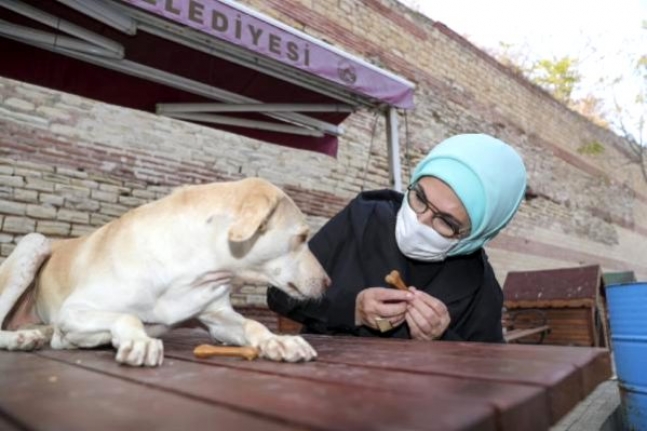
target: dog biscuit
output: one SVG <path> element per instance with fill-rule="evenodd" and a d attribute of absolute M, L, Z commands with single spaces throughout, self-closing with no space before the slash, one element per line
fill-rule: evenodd
<path fill-rule="evenodd" d="M 203 344 L 196 347 L 193 352 L 195 356 L 202 359 L 217 356 L 240 357 L 249 360 L 253 360 L 257 358 L 259 354 L 258 350 L 256 348 L 248 346 L 239 347 L 231 346 L 218 346 L 206 344 Z"/>
<path fill-rule="evenodd" d="M 390 285 L 391 285 L 400 290 L 408 291 L 408 287 L 407 286 L 403 281 L 400 275 L 400 274 L 397 270 L 393 270 L 385 277 L 385 281 Z"/>

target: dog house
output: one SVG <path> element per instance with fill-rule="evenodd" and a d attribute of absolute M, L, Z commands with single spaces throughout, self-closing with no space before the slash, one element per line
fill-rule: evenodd
<path fill-rule="evenodd" d="M 512 272 L 508 273 L 503 288 L 504 294 L 505 320 L 515 322 L 515 329 L 528 329 L 546 324 L 550 329 L 543 340 L 543 344 L 603 347 L 609 347 L 609 338 L 603 275 L 599 264 L 581 267 Z"/>

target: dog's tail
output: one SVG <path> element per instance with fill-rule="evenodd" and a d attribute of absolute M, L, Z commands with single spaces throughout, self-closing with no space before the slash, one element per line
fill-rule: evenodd
<path fill-rule="evenodd" d="M 21 240 L 11 254 L 0 266 L 0 332 L 4 324 L 6 317 L 11 311 L 21 296 L 32 283 L 44 260 L 51 255 L 51 248 L 49 240 L 42 235 L 37 233 L 30 233 Z"/>

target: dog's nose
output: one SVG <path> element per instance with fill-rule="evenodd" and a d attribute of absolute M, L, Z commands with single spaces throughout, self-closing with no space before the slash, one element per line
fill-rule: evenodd
<path fill-rule="evenodd" d="M 325 289 L 329 288 L 331 284 L 331 280 L 330 277 L 326 276 L 325 277 L 323 283 L 324 289 Z"/>

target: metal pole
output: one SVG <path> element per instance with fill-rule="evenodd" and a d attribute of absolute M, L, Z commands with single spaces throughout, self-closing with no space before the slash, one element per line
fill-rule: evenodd
<path fill-rule="evenodd" d="M 389 170 L 389 175 L 390 187 L 396 191 L 402 192 L 401 168 L 400 159 L 400 153 L 398 129 L 398 115 L 396 109 L 393 107 L 389 107 L 386 112 L 386 124 L 388 148 Z"/>

